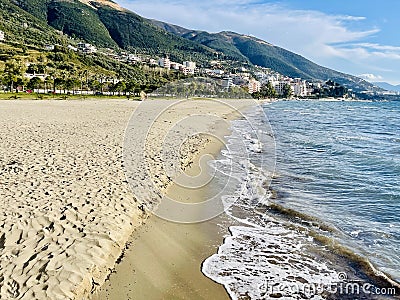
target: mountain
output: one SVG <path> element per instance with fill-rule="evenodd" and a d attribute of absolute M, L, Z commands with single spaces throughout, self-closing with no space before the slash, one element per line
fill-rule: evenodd
<path fill-rule="evenodd" d="M 389 91 L 400 92 L 400 85 L 394 85 L 384 82 L 373 82 L 373 84 L 379 87 Z"/>
<path fill-rule="evenodd" d="M 6 33 L 7 40 L 27 45 L 36 44 L 43 44 L 50 43 L 52 44 L 61 43 L 62 39 L 59 33 L 57 33 L 55 29 L 48 25 L 46 21 L 41 18 L 34 15 L 21 8 L 16 1 L 4 0 L 0 0 L 0 29 Z M 38 4 L 37 11 L 41 11 L 41 1 L 36 1 Z"/>
<path fill-rule="evenodd" d="M 140 52 L 156 56 L 169 55 L 172 60 L 183 61 L 191 58 L 197 62 L 199 66 L 206 66 L 209 62 L 217 57 L 222 58 L 232 67 L 240 64 L 257 65 L 270 68 L 280 73 L 294 78 L 299 77 L 304 79 L 326 81 L 330 79 L 358 92 L 367 90 L 372 91 L 380 91 L 381 89 L 359 78 L 323 67 L 297 54 L 271 44 L 255 37 L 226 31 L 218 33 L 212 33 L 187 29 L 179 26 L 153 20 L 149 20 L 121 7 L 116 3 L 110 0 L 2 0 L 0 4 L 3 9 L 0 13 L 0 30 L 4 29 L 8 33 L 12 32 L 16 40 L 20 40 L 40 44 L 62 40 L 60 32 L 79 40 L 84 40 L 100 47 L 107 47 L 117 49 L 137 50 Z M 13 21 L 9 21 L 7 10 L 12 10 Z"/>
<path fill-rule="evenodd" d="M 232 32 L 225 31 L 217 33 L 210 33 L 203 31 L 190 30 L 182 27 L 154 20 L 150 20 L 156 25 L 163 29 L 192 41 L 200 43 L 208 47 L 225 54 L 229 58 L 239 59 L 244 61 L 246 60 L 255 65 L 270 68 L 284 75 L 289 76 L 294 78 L 298 77 L 309 80 L 320 80 L 325 81 L 330 79 L 351 88 L 355 91 L 372 90 L 381 90 L 368 82 L 355 76 L 350 75 L 333 70 L 319 65 L 299 55 L 252 36 L 244 35 Z"/>
<path fill-rule="evenodd" d="M 184 60 L 188 58 L 190 53 L 191 57 L 200 62 L 205 62 L 214 56 L 215 51 L 200 44 L 189 40 L 159 28 L 147 20 L 136 14 L 121 7 L 113 1 L 107 0 L 98 0 L 94 1 L 86 0 L 13 0 L 12 2 L 31 15 L 57 30 L 72 37 L 78 38 L 94 44 L 100 47 L 119 48 L 130 50 L 137 49 L 140 53 L 163 55 L 169 55 L 172 59 L 179 60 Z"/>

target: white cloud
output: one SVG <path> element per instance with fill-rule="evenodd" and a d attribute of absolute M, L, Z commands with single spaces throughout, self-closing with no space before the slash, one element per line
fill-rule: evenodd
<path fill-rule="evenodd" d="M 121 4 L 149 18 L 153 18 L 193 29 L 205 30 L 213 32 L 228 30 L 239 32 L 245 34 L 250 34 L 261 38 L 276 45 L 281 46 L 316 60 L 321 57 L 334 55 L 343 56 L 340 48 L 335 49 L 334 44 L 358 41 L 378 32 L 378 29 L 359 31 L 349 29 L 346 25 L 347 22 L 362 21 L 366 17 L 343 15 L 328 15 L 317 11 L 301 10 L 293 10 L 279 4 L 266 4 L 259 1 L 243 0 L 230 1 L 226 0 L 207 0 L 199 1 L 189 0 L 185 1 L 179 0 L 162 1 L 158 0 L 153 1 L 143 0 L 120 0 Z"/>
<path fill-rule="evenodd" d="M 355 74 L 360 73 L 373 73 L 375 68 L 400 69 L 400 47 L 369 43 L 365 42 L 380 33 L 380 29 L 376 28 L 368 28 L 364 30 L 354 29 L 354 22 L 359 29 L 366 18 L 362 16 L 340 15 L 333 15 L 311 10 L 293 10 L 279 2 L 275 4 L 266 4 L 259 0 L 157 0 L 117 0 L 120 4 L 145 17 L 157 19 L 188 28 L 213 32 L 228 30 L 255 36 L 266 41 L 302 55 L 318 63 L 341 71 Z M 389 61 L 394 59 L 399 61 L 399 66 L 395 67 Z"/>
<path fill-rule="evenodd" d="M 346 21 L 359 21 L 366 20 L 366 17 L 362 17 L 352 16 L 347 15 L 343 16 L 337 16 L 337 19 L 340 19 Z"/>
<path fill-rule="evenodd" d="M 357 76 L 368 81 L 372 82 L 376 82 L 383 79 L 383 77 L 379 75 L 371 74 L 362 74 Z"/>

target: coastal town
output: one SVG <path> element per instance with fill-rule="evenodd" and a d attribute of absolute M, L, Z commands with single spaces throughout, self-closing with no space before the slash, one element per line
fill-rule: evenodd
<path fill-rule="evenodd" d="M 169 74 L 176 73 L 178 78 L 205 77 L 218 80 L 223 91 L 228 91 L 233 88 L 240 88 L 257 98 L 320 98 L 329 97 L 351 99 L 355 97 L 352 91 L 332 81 L 325 82 L 317 81 L 309 81 L 299 78 L 292 78 L 281 74 L 271 69 L 255 65 L 250 67 L 246 65 L 232 68 L 229 63 L 221 59 L 209 61 L 208 66 L 199 65 L 194 61 L 190 60 L 179 62 L 173 61 L 167 53 L 162 57 L 153 56 L 108 48 L 100 49 L 89 43 L 81 41 L 63 46 L 68 50 L 82 56 L 93 55 L 107 57 L 121 63 L 149 68 L 156 72 Z M 55 94 L 93 94 L 114 95 L 115 90 L 122 90 L 117 87 L 122 85 L 125 79 L 117 76 L 101 76 L 97 78 L 98 84 L 102 86 L 101 91 L 90 86 L 88 72 L 84 75 L 87 77 L 81 80 L 81 87 L 63 88 L 52 88 L 50 82 L 55 76 L 43 69 L 37 68 L 33 62 L 27 61 L 22 83 L 11 88 L 18 92 L 28 92 L 47 93 L 51 91 Z M 43 47 L 43 51 L 51 52 L 62 46 L 49 44 Z M 0 42 L 4 42 L 6 38 L 4 32 L 0 31 Z M 3 85 L 0 90 L 10 91 L 10 87 Z M 122 89 L 125 95 L 131 93 Z"/>

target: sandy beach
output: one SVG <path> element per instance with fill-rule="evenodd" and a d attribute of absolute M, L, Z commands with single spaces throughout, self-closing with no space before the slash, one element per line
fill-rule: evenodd
<path fill-rule="evenodd" d="M 106 100 L 108 101 L 0 101 L 0 180 L 2 201 L 0 219 L 1 230 L 0 247 L 1 263 L 0 267 L 1 299 L 85 299 L 102 285 L 129 241 L 129 248 L 120 265 L 111 277 L 110 284 L 102 289 L 106 296 L 113 289 L 124 284 L 121 278 L 114 284 L 113 275 L 137 282 L 135 289 L 135 299 L 149 298 L 158 299 L 196 298 L 200 295 L 216 295 L 219 300 L 227 297 L 223 288 L 203 276 L 200 271 L 201 261 L 214 251 L 221 239 L 216 222 L 182 226 L 153 217 L 136 232 L 132 234 L 148 217 L 148 213 L 144 212 L 142 194 L 138 194 L 129 186 L 124 173 L 122 153 L 125 129 L 131 115 L 138 106 L 139 102 Z M 197 136 L 186 143 L 182 150 L 180 159 L 183 169 L 196 173 L 196 166 L 199 158 L 206 153 L 216 154 L 223 145 L 206 137 Z M 163 157 L 158 155 L 160 141 L 166 127 L 156 125 L 149 152 L 151 171 L 160 190 L 184 198 L 186 192 L 172 187 L 172 180 L 159 172 Z M 184 109 L 170 109 L 168 120 L 158 119 L 160 125 L 166 121 L 173 122 L 184 114 L 211 113 L 225 119 L 234 118 L 233 108 L 221 104 L 219 111 L 207 101 L 193 101 Z M 215 126 L 215 134 L 222 136 L 227 133 L 228 127 Z M 190 198 L 199 200 L 208 191 L 200 189 Z M 190 130 L 195 127 L 203 131 L 204 124 L 192 122 Z M 237 101 L 236 106 L 244 108 L 253 102 Z M 129 264 L 130 257 L 137 262 L 132 270 Z M 155 108 L 166 102 L 154 101 Z M 135 181 L 141 187 L 141 177 Z"/>

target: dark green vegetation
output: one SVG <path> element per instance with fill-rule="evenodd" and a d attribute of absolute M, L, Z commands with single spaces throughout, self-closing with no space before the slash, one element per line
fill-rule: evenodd
<path fill-rule="evenodd" d="M 217 80 L 208 78 L 201 77 L 191 78 L 184 80 L 182 80 L 168 83 L 156 91 L 157 95 L 156 96 L 164 98 L 168 97 L 183 98 L 194 98 L 198 97 L 203 98 L 231 98 L 238 99 L 251 98 L 251 96 L 245 89 L 238 87 L 232 87 L 228 89 L 224 88 L 223 89 L 222 80 Z"/>
<path fill-rule="evenodd" d="M 214 56 L 215 51 L 200 44 L 188 40 L 161 29 L 142 17 L 132 12 L 119 8 L 116 4 L 111 1 L 91 1 L 91 6 L 84 4 L 77 0 L 64 1 L 60 0 L 46 0 L 42 1 L 34 0 L 15 1 L 15 3 L 32 15 L 56 29 L 72 37 L 79 38 L 94 44 L 99 47 L 122 48 L 128 50 L 137 50 L 141 53 L 156 55 L 169 55 L 171 59 L 180 61 L 187 60 L 191 57 L 200 63 L 205 63 Z M 40 2 L 39 6 L 36 2 Z"/>
<path fill-rule="evenodd" d="M 348 90 L 344 87 L 339 84 L 332 81 L 333 80 L 328 80 L 325 85 L 325 86 L 315 91 L 316 95 L 321 98 L 326 97 L 335 97 L 340 98 L 347 94 Z"/>
<path fill-rule="evenodd" d="M 49 43 L 53 44 L 56 43 L 61 43 L 63 39 L 61 35 L 58 33 L 42 19 L 38 18 L 17 6 L 8 0 L 0 0 L 0 30 L 6 32 L 7 40 L 27 45 L 35 45 L 40 46 Z M 40 10 L 41 4 L 42 2 L 37 0 L 35 1 L 31 1 L 39 3 L 36 10 Z M 22 3 L 27 4 L 22 0 L 14 2 Z"/>
<path fill-rule="evenodd" d="M 252 96 L 256 99 L 261 99 L 274 98 L 278 97 L 278 95 L 276 91 L 270 82 L 269 81 L 266 85 L 262 86 L 262 87 L 259 92 L 253 93 Z"/>

